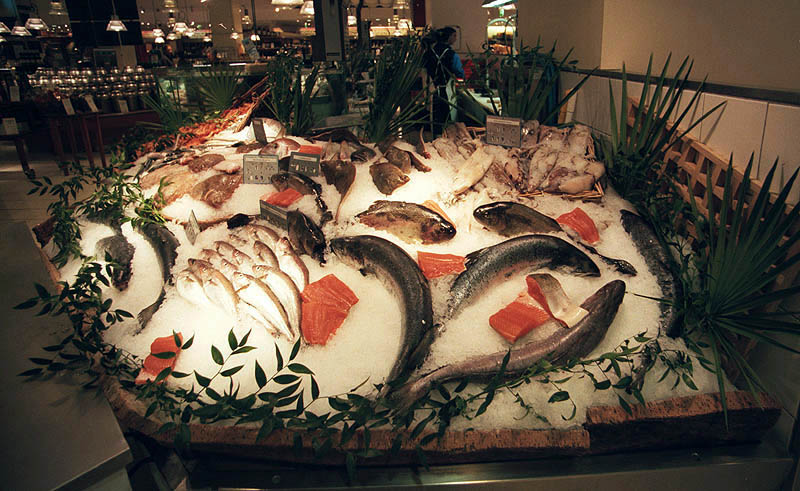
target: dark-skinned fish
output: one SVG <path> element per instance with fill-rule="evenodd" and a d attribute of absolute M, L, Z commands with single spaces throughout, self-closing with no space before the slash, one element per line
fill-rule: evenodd
<path fill-rule="evenodd" d="M 165 296 L 166 285 L 171 282 L 171 270 L 175 263 L 177 256 L 177 249 L 180 244 L 176 237 L 164 226 L 159 224 L 149 223 L 141 226 L 141 232 L 154 249 L 159 265 L 163 282 L 161 291 L 155 302 L 141 310 L 137 316 L 139 327 L 134 334 L 137 334 L 142 331 L 160 306 Z"/>
<path fill-rule="evenodd" d="M 122 291 L 127 288 L 132 274 L 131 264 L 134 256 L 135 250 L 134 246 L 130 244 L 123 234 L 119 232 L 114 235 L 103 238 L 98 241 L 95 246 L 95 256 L 102 260 L 110 259 L 118 266 L 112 269 L 111 279 L 112 283 L 118 290 Z"/>
<path fill-rule="evenodd" d="M 322 231 L 307 215 L 295 210 L 287 212 L 287 220 L 288 236 L 293 248 L 300 254 L 306 254 L 310 256 L 321 263 L 325 263 L 325 257 L 326 241 Z"/>
<path fill-rule="evenodd" d="M 574 358 L 584 357 L 592 351 L 604 337 L 617 312 L 625 293 L 625 283 L 618 279 L 606 284 L 584 301 L 580 306 L 589 313 L 571 328 L 558 327 L 553 334 L 539 341 L 533 341 L 524 345 L 486 355 L 475 356 L 462 361 L 446 365 L 424 375 L 420 378 L 401 387 L 389 396 L 397 402 L 399 408 L 407 408 L 424 395 L 435 385 L 450 380 L 468 377 L 475 378 L 489 378 L 498 374 L 507 356 L 509 356 L 502 375 L 511 376 L 522 374 L 531 366 L 541 360 L 546 359 L 555 364 Z"/>
<path fill-rule="evenodd" d="M 424 206 L 409 202 L 397 201 L 377 200 L 367 210 L 356 215 L 360 222 L 371 227 L 388 232 L 407 242 L 413 242 L 420 241 L 424 244 L 431 244 L 443 242 L 452 239 L 456 233 L 455 227 L 440 214 Z"/>
<path fill-rule="evenodd" d="M 390 241 L 375 236 L 363 235 L 337 238 L 331 241 L 331 249 L 340 259 L 359 270 L 363 274 L 375 275 L 389 287 L 400 305 L 401 317 L 402 345 L 398 356 L 386 380 L 392 381 L 418 367 L 427 356 L 433 337 L 433 316 L 431 294 L 428 282 L 413 259 L 404 251 Z"/>
<path fill-rule="evenodd" d="M 334 186 L 341 196 L 334 218 L 337 219 L 343 203 L 348 194 L 356 175 L 356 169 L 353 163 L 349 161 L 338 159 L 321 162 L 321 169 L 326 180 L 327 184 Z"/>
<path fill-rule="evenodd" d="M 399 187 L 405 184 L 409 181 L 409 177 L 402 172 L 399 168 L 387 162 L 372 164 L 370 167 L 370 174 L 375 185 L 380 192 L 386 195 L 390 195 Z"/>
<path fill-rule="evenodd" d="M 587 255 L 569 243 L 557 237 L 547 235 L 533 234 L 516 237 L 469 254 L 466 258 L 466 270 L 459 274 L 450 289 L 450 298 L 443 320 L 451 319 L 474 300 L 477 295 L 487 293 L 495 283 L 504 281 L 513 274 L 544 269 L 553 270 L 580 276 L 600 276 L 599 268 Z"/>
<path fill-rule="evenodd" d="M 305 195 L 313 195 L 316 203 L 321 213 L 321 225 L 323 225 L 332 219 L 332 215 L 322 197 L 322 186 L 310 178 L 302 174 L 290 171 L 276 173 L 270 178 L 271 182 L 279 191 L 283 191 L 289 187 Z"/>

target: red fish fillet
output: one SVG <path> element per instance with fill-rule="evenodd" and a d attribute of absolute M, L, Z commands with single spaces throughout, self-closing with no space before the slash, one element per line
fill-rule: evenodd
<path fill-rule="evenodd" d="M 318 344 L 325 345 L 331 337 L 343 323 L 349 313 L 349 311 L 359 300 L 353 291 L 333 274 L 329 274 L 313 283 L 308 284 L 301 294 L 302 300 L 301 332 L 306 342 L 310 344 Z"/>
<path fill-rule="evenodd" d="M 418 251 L 418 263 L 425 277 L 429 279 L 435 278 L 451 274 L 459 273 L 465 270 L 465 257 L 448 254 L 440 254 Z"/>
<path fill-rule="evenodd" d="M 582 240 L 590 244 L 596 244 L 600 240 L 598 231 L 594 222 L 579 206 L 572 211 L 556 218 L 556 222 L 569 227 L 579 234 Z"/>
<path fill-rule="evenodd" d="M 314 282 L 307 285 L 301 294 L 302 299 L 304 303 L 320 303 L 334 307 L 340 310 L 348 310 L 360 300 L 350 288 L 333 274 L 329 274 Z"/>
<path fill-rule="evenodd" d="M 151 345 L 151 353 L 145 358 L 143 366 L 135 381 L 136 384 L 142 384 L 149 380 L 155 380 L 159 373 L 166 368 L 174 368 L 177 358 L 180 353 L 181 349 L 180 345 L 175 345 L 175 340 L 173 335 L 156 338 Z M 168 358 L 160 358 L 153 355 L 157 353 L 174 352 L 175 356 Z M 180 343 L 183 343 L 182 333 L 177 333 Z"/>
<path fill-rule="evenodd" d="M 526 301 L 527 294 L 525 294 L 496 313 L 489 318 L 489 323 L 498 333 L 512 344 L 535 328 L 540 326 L 549 320 L 551 317 L 547 312 L 533 305 L 529 298 Z"/>
<path fill-rule="evenodd" d="M 322 153 L 322 147 L 315 145 L 301 145 L 296 152 L 301 153 L 321 155 Z"/>
<path fill-rule="evenodd" d="M 285 190 L 274 193 L 262 200 L 270 204 L 283 207 L 288 207 L 302 197 L 304 195 L 291 187 L 287 187 Z"/>

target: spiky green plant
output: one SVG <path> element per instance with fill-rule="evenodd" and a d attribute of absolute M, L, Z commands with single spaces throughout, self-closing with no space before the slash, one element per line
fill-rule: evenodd
<path fill-rule="evenodd" d="M 368 113 L 364 118 L 363 133 L 368 141 L 377 143 L 400 132 L 402 128 L 421 122 L 424 111 L 424 101 L 425 93 L 421 91 L 409 98 L 409 93 L 420 72 L 424 53 L 419 38 L 412 36 L 394 40 L 384 48 L 377 60 L 374 77 L 374 90 Z"/>
<path fill-rule="evenodd" d="M 695 107 L 704 88 L 705 78 L 684 109 L 671 124 L 670 121 L 678 108 L 678 104 L 688 83 L 693 63 L 686 57 L 671 80 L 666 76 L 671 58 L 669 54 L 659 77 L 653 80 L 651 75 L 652 59 L 651 54 L 632 128 L 628 131 L 628 95 L 626 70 L 623 64 L 620 110 L 618 118 L 612 87 L 609 80 L 611 132 L 610 138 L 599 139 L 608 173 L 617 192 L 630 201 L 639 202 L 656 195 L 663 184 L 653 172 L 656 162 L 660 161 L 670 146 L 674 144 L 724 104 L 723 102 L 706 112 L 682 131 L 678 130 L 679 125 Z"/>
<path fill-rule="evenodd" d="M 268 84 L 267 93 L 262 102 L 272 117 L 282 123 L 290 135 L 301 136 L 307 134 L 315 122 L 311 101 L 319 73 L 319 66 L 314 67 L 303 83 L 301 65 L 291 57 L 281 56 L 272 60 L 269 68 L 271 75 Z"/>
<path fill-rule="evenodd" d="M 215 68 L 210 70 L 199 71 L 199 76 L 196 80 L 196 86 L 197 90 L 202 97 L 201 103 L 205 110 L 213 114 L 219 113 L 231 107 L 234 99 L 242 87 L 242 76 L 235 70 L 228 68 Z"/>
<path fill-rule="evenodd" d="M 732 160 L 727 169 L 722 199 L 715 205 L 710 171 L 706 181 L 707 219 L 700 211 L 692 193 L 691 201 L 692 213 L 689 218 L 696 230 L 698 246 L 689 258 L 695 268 L 683 270 L 684 284 L 689 287 L 685 296 L 685 336 L 694 342 L 706 344 L 710 347 L 722 397 L 723 408 L 727 411 L 722 366 L 723 356 L 739 370 L 746 384 L 757 400 L 756 391 L 765 389 L 758 374 L 738 350 L 734 338 L 742 337 L 788 350 L 794 353 L 800 353 L 774 337 L 779 334 L 800 335 L 800 326 L 795 313 L 771 312 L 770 306 L 778 304 L 800 292 L 799 285 L 772 290 L 773 283 L 800 261 L 800 253 L 793 252 L 792 248 L 800 238 L 800 205 L 787 207 L 786 199 L 797 177 L 797 170 L 772 200 L 770 190 L 778 164 L 777 160 L 768 173 L 756 198 L 747 206 L 753 160 L 752 155 L 737 190 L 732 179 L 734 172 Z"/>
<path fill-rule="evenodd" d="M 167 93 L 159 84 L 153 96 L 149 95 L 143 96 L 143 101 L 148 108 L 156 112 L 161 123 L 151 123 L 141 125 L 167 134 L 173 134 L 177 133 L 178 129 L 192 122 L 195 118 L 192 112 L 183 107 L 180 103 Z"/>

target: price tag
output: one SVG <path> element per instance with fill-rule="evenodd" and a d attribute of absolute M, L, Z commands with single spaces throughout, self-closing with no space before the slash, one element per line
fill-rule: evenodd
<path fill-rule="evenodd" d="M 94 97 L 88 94 L 84 96 L 84 99 L 87 104 L 89 108 L 90 112 L 98 112 L 98 109 L 95 102 L 93 98 Z"/>
<path fill-rule="evenodd" d="M 290 160 L 288 169 L 291 171 L 306 175 L 307 176 L 318 176 L 320 173 L 320 155 L 316 154 L 312 154 L 293 152 Z"/>
<path fill-rule="evenodd" d="M 18 134 L 18 127 L 15 118 L 2 118 L 3 135 L 14 135 Z"/>
<path fill-rule="evenodd" d="M 522 121 L 518 118 L 512 118 L 493 116 L 486 116 L 486 143 L 510 147 L 518 147 L 521 145 L 522 131 Z"/>
<path fill-rule="evenodd" d="M 67 115 L 75 115 L 75 111 L 72 104 L 71 99 L 67 98 L 62 98 L 61 101 Z"/>
<path fill-rule="evenodd" d="M 261 218 L 266 220 L 270 223 L 283 230 L 286 230 L 288 225 L 286 211 L 276 206 L 270 204 L 262 200 L 259 201 L 260 207 L 260 214 Z"/>
<path fill-rule="evenodd" d="M 117 99 L 117 102 L 119 107 L 119 111 L 122 113 L 128 113 L 129 111 L 128 105 L 126 100 L 122 99 Z"/>
<path fill-rule="evenodd" d="M 258 142 L 263 143 L 269 143 L 269 137 L 266 132 L 264 124 L 264 118 L 253 118 L 252 123 L 255 137 Z"/>
<path fill-rule="evenodd" d="M 21 100 L 20 94 L 20 90 L 19 86 L 15 85 L 13 85 L 9 87 L 9 94 L 11 102 L 20 102 Z"/>
<path fill-rule="evenodd" d="M 247 154 L 243 156 L 243 184 L 266 184 L 270 183 L 270 177 L 280 171 L 279 166 L 279 161 L 277 155 L 251 155 Z"/>
<path fill-rule="evenodd" d="M 194 211 L 192 210 L 190 214 L 189 219 L 184 226 L 185 233 L 189 241 L 192 245 L 195 243 L 197 237 L 200 233 L 200 227 L 196 218 Z"/>

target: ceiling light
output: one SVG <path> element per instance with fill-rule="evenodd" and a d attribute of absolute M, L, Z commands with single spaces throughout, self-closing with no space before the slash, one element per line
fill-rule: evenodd
<path fill-rule="evenodd" d="M 354 26 L 357 24 L 357 20 L 356 16 L 350 15 L 348 15 L 347 18 L 347 22 L 348 26 Z"/>
<path fill-rule="evenodd" d="M 127 31 L 127 28 L 123 22 L 119 18 L 117 15 L 112 15 L 110 20 L 106 27 L 106 31 L 121 32 Z"/>
<path fill-rule="evenodd" d="M 194 36 L 196 32 L 196 29 L 189 27 L 184 33 L 185 36 L 190 38 Z"/>
<path fill-rule="evenodd" d="M 394 9 L 410 9 L 409 4 L 407 0 L 394 0 L 392 7 Z"/>
<path fill-rule="evenodd" d="M 47 26 L 41 18 L 35 17 L 30 17 L 25 24 L 25 28 L 32 30 L 47 30 Z"/>
<path fill-rule="evenodd" d="M 251 17 L 250 17 L 247 9 L 244 9 L 244 15 L 243 15 L 241 20 L 243 28 L 244 27 L 248 27 L 252 25 L 252 21 Z"/>
<path fill-rule="evenodd" d="M 163 30 L 159 28 L 156 28 L 152 30 L 152 35 L 155 37 L 163 37 L 164 35 L 164 34 Z"/>
<path fill-rule="evenodd" d="M 303 3 L 303 4 L 300 10 L 300 14 L 303 15 L 314 15 L 314 7 L 313 2 L 312 0 L 308 0 Z"/>
<path fill-rule="evenodd" d="M 238 40 L 241 36 L 238 32 L 235 31 L 231 33 L 230 38 L 234 40 Z"/>
<path fill-rule="evenodd" d="M 303 5 L 304 1 L 302 0 L 272 0 L 271 3 L 272 5 L 289 6 L 298 6 Z"/>
<path fill-rule="evenodd" d="M 165 43 L 165 40 L 163 36 L 157 36 L 154 41 L 155 44 L 161 44 Z"/>
<path fill-rule="evenodd" d="M 205 35 L 203 38 L 203 42 L 209 43 L 207 42 L 212 42 L 212 38 L 208 35 Z"/>
<path fill-rule="evenodd" d="M 20 36 L 32 36 L 32 35 L 28 29 L 21 25 L 15 25 L 11 30 L 11 35 Z"/>
<path fill-rule="evenodd" d="M 11 32 L 11 30 L 2 22 L 0 22 L 0 34 L 7 34 Z"/>
<path fill-rule="evenodd" d="M 166 37 L 166 39 L 171 41 L 176 40 L 178 36 L 177 35 L 175 32 L 170 32 Z"/>
<path fill-rule="evenodd" d="M 188 28 L 188 27 L 185 22 L 180 21 L 182 22 L 176 22 L 174 25 L 173 30 L 176 32 L 181 34 L 185 32 Z"/>
<path fill-rule="evenodd" d="M 55 0 L 50 2 L 50 6 L 49 15 L 55 16 L 68 15 L 65 7 L 63 1 L 59 0 Z"/>
<path fill-rule="evenodd" d="M 257 33 L 253 33 L 250 37 L 251 41 L 256 42 L 260 41 L 261 38 L 260 37 Z"/>
<path fill-rule="evenodd" d="M 169 9 L 173 9 L 177 7 L 176 2 L 175 0 L 164 0 L 163 7 Z"/>
<path fill-rule="evenodd" d="M 482 7 L 485 8 L 498 7 L 502 7 L 516 2 L 516 0 L 483 0 Z"/>

